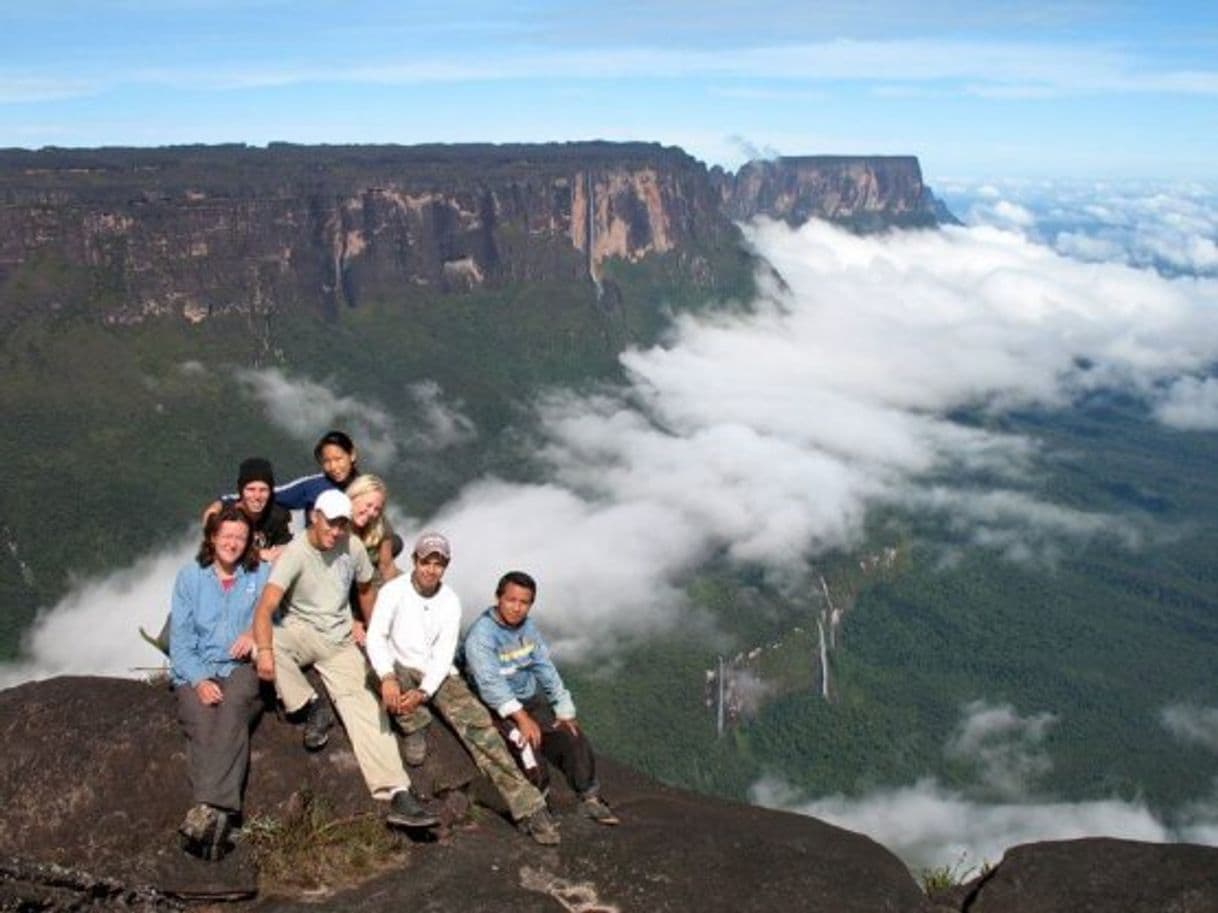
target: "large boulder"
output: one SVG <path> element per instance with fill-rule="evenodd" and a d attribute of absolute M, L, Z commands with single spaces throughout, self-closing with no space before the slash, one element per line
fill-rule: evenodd
<path fill-rule="evenodd" d="M 970 913 L 1213 913 L 1218 910 L 1218 848 L 1177 844 L 1155 844 L 1106 838 L 1089 838 L 1019 845 L 1008 851 L 994 871 L 981 881 L 964 908 Z"/>
<path fill-rule="evenodd" d="M 487 788 L 451 733 L 432 726 L 428 763 L 414 778 L 445 822 L 434 842 L 402 842 L 362 876 L 307 893 L 277 890 L 255 903 L 266 909 L 466 910 L 701 911 L 822 911 L 836 913 L 924 913 L 927 902 L 904 866 L 890 852 L 863 836 L 812 819 L 707 798 L 667 787 L 605 759 L 599 772 L 606 792 L 624 821 L 616 828 L 601 827 L 575 814 L 570 793 L 557 781 L 553 791 L 564 839 L 557 849 L 538 848 L 491 809 L 469 808 L 464 797 L 484 798 Z M 248 899 L 261 884 L 249 853 L 240 850 L 218 865 L 198 862 L 178 850 L 174 832 L 189 802 L 183 739 L 178 731 L 173 697 L 164 686 L 97 678 L 59 678 L 0 692 L 0 909 L 163 909 L 183 898 Z M 251 822 L 282 821 L 299 815 L 307 796 L 324 803 L 335 820 L 367 818 L 376 805 L 368 798 L 345 736 L 337 729 L 325 751 L 311 756 L 300 747 L 300 729 L 270 713 L 256 731 L 245 813 Z"/>

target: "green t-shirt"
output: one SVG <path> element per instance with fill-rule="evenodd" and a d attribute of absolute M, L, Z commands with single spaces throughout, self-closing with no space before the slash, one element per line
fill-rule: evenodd
<path fill-rule="evenodd" d="M 372 579 L 373 568 L 363 544 L 354 537 L 345 535 L 330 551 L 319 551 L 304 534 L 296 537 L 286 546 L 274 564 L 268 582 L 284 589 L 285 593 L 279 610 L 287 617 L 305 621 L 334 644 L 344 642 L 351 635 L 352 617 L 347 597 L 353 582 L 366 583 Z"/>

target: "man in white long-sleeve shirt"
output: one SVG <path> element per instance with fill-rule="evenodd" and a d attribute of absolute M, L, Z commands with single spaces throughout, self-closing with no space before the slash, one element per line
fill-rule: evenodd
<path fill-rule="evenodd" d="M 441 582 L 452 553 L 447 539 L 438 533 L 424 533 L 417 541 L 412 555 L 413 571 L 381 586 L 367 631 L 366 653 L 380 681 L 382 704 L 406 735 L 404 752 L 407 763 L 416 766 L 425 760 L 426 730 L 432 719 L 427 705 L 434 707 L 448 721 L 479 767 L 503 796 L 513 820 L 539 844 L 558 844 L 559 833 L 547 810 L 544 797 L 523 775 L 502 740 L 486 707 L 474 696 L 453 665 L 461 621 L 461 604 L 455 592 Z"/>

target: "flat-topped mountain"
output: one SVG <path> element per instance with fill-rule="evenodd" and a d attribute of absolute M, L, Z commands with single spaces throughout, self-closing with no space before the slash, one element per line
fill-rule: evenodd
<path fill-rule="evenodd" d="M 732 222 L 763 214 L 797 223 L 816 216 L 863 229 L 935 224 L 936 218 L 915 157 L 811 157 L 749 163 L 734 177 L 708 168 L 679 149 L 652 144 L 591 142 L 541 145 L 313 146 L 196 146 L 144 149 L 0 151 L 0 316 L 12 307 L 5 283 L 49 284 L 44 305 L 64 307 L 47 275 L 84 271 L 92 300 L 109 322 L 130 323 L 155 315 L 176 314 L 196 322 L 218 313 L 272 314 L 302 308 L 328 315 L 375 300 L 540 282 L 586 280 L 588 293 L 604 298 L 606 263 L 664 258 L 679 281 L 714 290 L 737 265 L 739 234 Z"/>

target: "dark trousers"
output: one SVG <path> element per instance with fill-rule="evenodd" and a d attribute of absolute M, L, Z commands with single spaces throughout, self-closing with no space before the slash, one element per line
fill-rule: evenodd
<path fill-rule="evenodd" d="M 223 692 L 223 699 L 219 705 L 204 705 L 188 683 L 176 687 L 179 721 L 187 740 L 188 768 L 194 803 L 203 803 L 232 812 L 239 812 L 242 806 L 242 794 L 249 764 L 250 732 L 262 709 L 258 678 L 252 665 L 242 664 L 227 677 L 215 680 Z"/>
<path fill-rule="evenodd" d="M 594 751 L 582 728 L 577 736 L 556 726 L 557 720 L 551 706 L 543 694 L 539 693 L 523 703 L 524 708 L 540 727 L 542 734 L 541 753 L 545 760 L 553 764 L 563 773 L 571 787 L 580 797 L 595 795 L 599 788 L 596 778 Z M 548 774 L 545 764 L 536 763 L 530 748 L 524 744 L 515 724 L 511 719 L 497 720 L 498 726 L 518 763 L 534 785 L 543 790 L 548 787 Z"/>

